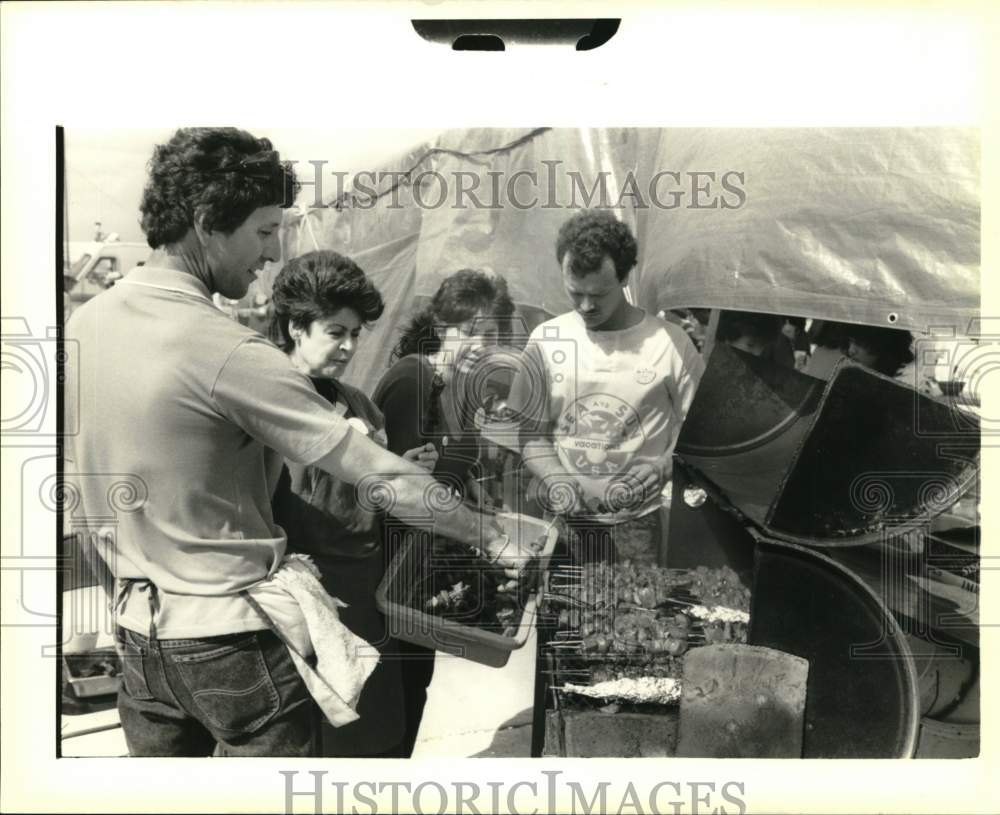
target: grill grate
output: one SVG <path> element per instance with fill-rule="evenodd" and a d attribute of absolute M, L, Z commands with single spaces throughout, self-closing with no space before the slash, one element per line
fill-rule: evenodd
<path fill-rule="evenodd" d="M 705 621 L 690 612 L 706 603 L 699 595 L 694 573 L 687 569 L 654 569 L 658 587 L 655 597 L 623 583 L 613 568 L 592 565 L 558 564 L 547 575 L 543 604 L 547 635 L 543 640 L 541 673 L 545 676 L 553 706 L 557 708 L 565 704 L 564 684 L 591 685 L 624 677 L 680 679 L 683 653 L 689 648 L 702 646 L 711 641 L 745 641 L 745 624 Z"/>

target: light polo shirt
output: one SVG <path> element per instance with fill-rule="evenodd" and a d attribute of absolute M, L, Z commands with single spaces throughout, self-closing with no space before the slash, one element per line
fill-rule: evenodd
<path fill-rule="evenodd" d="M 68 436 L 65 453 L 67 481 L 76 483 L 80 501 L 66 506 L 70 523 L 103 533 L 97 547 L 117 578 L 147 578 L 159 589 L 160 607 L 156 617 L 157 636 L 164 638 L 206 637 L 266 627 L 237 592 L 274 573 L 286 549 L 286 535 L 273 521 L 270 500 L 284 458 L 310 465 L 330 453 L 348 432 L 348 425 L 277 347 L 216 309 L 206 288 L 194 276 L 167 269 L 141 267 L 77 310 L 67 326 L 67 338 L 79 363 L 66 365 L 65 427 L 79 431 Z M 148 596 L 134 587 L 116 622 L 141 634 L 149 630 L 150 616 Z"/>

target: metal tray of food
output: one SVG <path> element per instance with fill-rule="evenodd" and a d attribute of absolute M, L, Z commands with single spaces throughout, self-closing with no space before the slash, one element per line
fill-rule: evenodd
<path fill-rule="evenodd" d="M 114 647 L 96 649 L 82 653 L 68 653 L 63 655 L 63 676 L 66 684 L 75 698 L 88 698 L 118 693 L 121 670 L 119 658 Z"/>

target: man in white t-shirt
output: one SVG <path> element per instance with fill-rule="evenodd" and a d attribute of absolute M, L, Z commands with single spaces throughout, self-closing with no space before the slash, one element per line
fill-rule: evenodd
<path fill-rule="evenodd" d="M 607 211 L 593 210 L 577 214 L 561 227 L 555 249 L 566 291 L 575 309 L 540 325 L 532 332 L 507 403 L 523 418 L 523 458 L 536 477 L 541 503 L 566 518 L 572 542 L 599 555 L 651 564 L 662 558 L 661 497 L 671 473 L 671 453 L 705 366 L 701 357 L 683 328 L 653 317 L 629 302 L 624 291 L 637 257 L 637 244 L 628 227 Z"/>

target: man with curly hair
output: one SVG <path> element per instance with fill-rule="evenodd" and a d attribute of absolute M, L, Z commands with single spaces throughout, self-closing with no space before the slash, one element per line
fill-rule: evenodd
<path fill-rule="evenodd" d="M 79 347 L 79 365 L 67 366 L 65 415 L 68 434 L 65 455 L 68 480 L 77 482 L 80 498 L 77 516 L 106 524 L 95 531 L 97 550 L 115 577 L 116 638 L 124 669 L 118 711 L 132 756 L 224 755 L 303 756 L 313 754 L 316 718 L 311 698 L 277 627 L 245 593 L 274 574 L 286 553 L 286 534 L 274 521 L 270 501 L 284 459 L 315 467 L 353 485 L 375 473 L 378 491 L 393 496 L 397 513 L 430 518 L 441 533 L 479 545 L 483 534 L 497 528 L 466 508 L 441 513 L 424 505 L 424 492 L 435 483 L 423 469 L 390 453 L 351 426 L 277 346 L 214 308 L 212 294 L 238 300 L 267 261 L 279 261 L 281 208 L 292 204 L 296 178 L 267 140 L 233 128 L 182 128 L 154 152 L 141 205 L 142 225 L 153 252 L 146 264 L 77 310 L 67 326 L 67 339 Z M 135 498 L 123 506 L 119 488 L 124 481 Z M 509 553 L 497 553 L 496 562 L 518 561 Z"/>
<path fill-rule="evenodd" d="M 508 404 L 523 417 L 523 455 L 536 480 L 540 502 L 566 519 L 571 549 L 586 560 L 596 557 L 654 563 L 663 559 L 662 493 L 670 477 L 672 450 L 705 365 L 683 328 L 656 318 L 628 301 L 626 287 L 637 258 L 637 244 L 629 228 L 608 211 L 590 209 L 573 216 L 560 229 L 555 247 L 563 282 L 575 310 L 541 324 L 531 334 Z"/>

